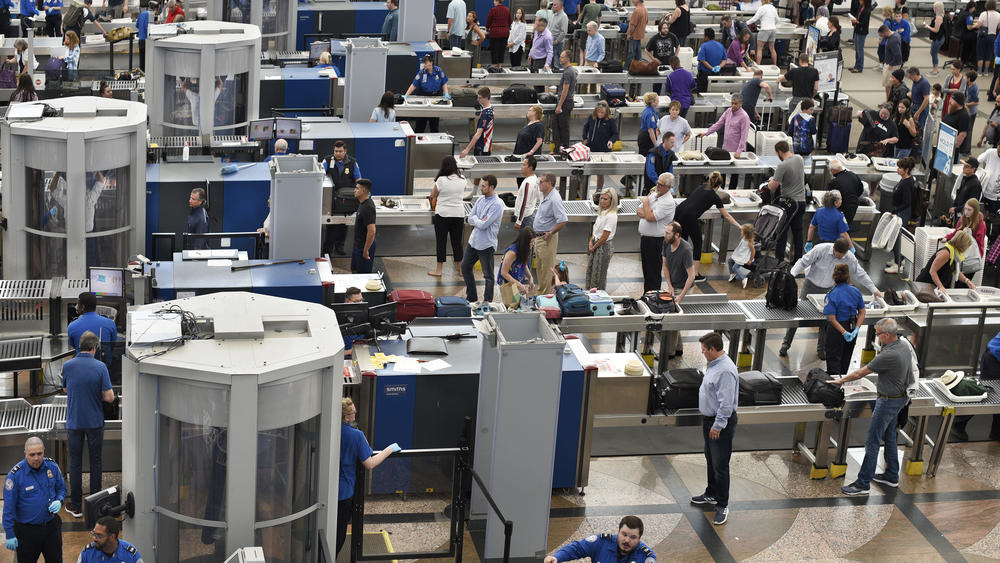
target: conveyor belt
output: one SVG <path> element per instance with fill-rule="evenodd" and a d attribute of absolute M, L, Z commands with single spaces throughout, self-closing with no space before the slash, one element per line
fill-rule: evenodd
<path fill-rule="evenodd" d="M 48 432 L 64 424 L 68 407 L 65 396 L 59 396 L 51 403 L 32 405 L 23 399 L 16 399 L 0 400 L 0 435 L 6 435 L 22 433 L 41 433 Z"/>
<path fill-rule="evenodd" d="M 804 389 L 804 384 L 796 377 L 783 377 L 778 379 L 782 385 L 782 398 L 781 405 L 784 406 L 796 405 L 800 406 L 805 405 L 812 405 L 807 398 Z"/>
<path fill-rule="evenodd" d="M 768 328 L 781 328 L 787 326 L 816 326 L 825 319 L 808 300 L 799 300 L 795 310 L 789 311 L 777 308 L 767 308 L 765 300 L 749 300 L 741 302 L 748 316 L 748 321 L 768 322 Z"/>
<path fill-rule="evenodd" d="M 694 314 L 692 315 L 705 314 L 711 314 L 715 315 L 728 314 L 744 315 L 744 312 L 737 302 L 705 303 L 689 303 L 685 302 L 682 306 L 683 315 Z"/>
<path fill-rule="evenodd" d="M 950 407 L 954 408 L 957 414 L 972 414 L 978 411 L 990 412 L 995 413 L 1000 412 L 1000 382 L 994 381 L 985 381 L 985 385 L 991 387 L 985 400 L 978 402 L 954 402 L 948 398 L 935 387 L 931 386 L 928 381 L 919 387 L 921 392 L 934 399 L 937 404 L 943 407 Z"/>
<path fill-rule="evenodd" d="M 564 201 L 564 207 L 567 215 L 584 216 L 594 216 L 595 212 L 589 201 L 579 200 L 571 200 L 569 201 Z"/>
<path fill-rule="evenodd" d="M 619 207 L 619 214 L 628 214 L 635 215 L 637 211 L 639 203 L 639 199 L 624 199 L 620 200 Z"/>
<path fill-rule="evenodd" d="M 43 337 L 32 337 L 28 338 L 4 340 L 0 341 L 0 371 L 13 371 L 38 369 L 42 368 Z"/>

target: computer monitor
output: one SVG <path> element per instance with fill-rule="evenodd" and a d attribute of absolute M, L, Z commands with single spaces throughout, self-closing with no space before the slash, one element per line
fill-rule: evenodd
<path fill-rule="evenodd" d="M 317 41 L 310 44 L 309 51 L 309 60 L 317 62 L 323 52 L 331 52 L 331 40 L 326 40 L 324 41 Z"/>
<path fill-rule="evenodd" d="M 85 497 L 83 503 L 85 526 L 88 531 L 92 530 L 98 519 L 107 515 L 112 515 L 111 509 L 121 505 L 121 491 L 119 486 L 114 486 Z"/>
<path fill-rule="evenodd" d="M 123 269 L 113 268 L 106 268 L 90 267 L 89 272 L 90 289 L 98 298 L 123 298 L 125 294 L 124 284 L 125 282 L 125 274 Z"/>
<path fill-rule="evenodd" d="M 367 323 L 369 322 L 369 311 L 368 304 L 363 302 L 355 303 L 340 303 L 328 305 L 336 313 L 339 326 L 354 326 Z"/>
<path fill-rule="evenodd" d="M 370 307 L 368 314 L 368 321 L 373 327 L 377 329 L 384 324 L 396 322 L 397 306 L 398 302 L 387 302 L 387 303 Z"/>
<path fill-rule="evenodd" d="M 248 138 L 250 140 L 256 141 L 263 140 L 269 140 L 273 138 L 275 126 L 273 117 L 270 119 L 264 119 L 254 120 L 250 122 Z"/>
<path fill-rule="evenodd" d="M 274 118 L 275 123 L 274 128 L 276 138 L 291 139 L 300 139 L 301 135 L 302 121 L 299 119 L 283 118 Z"/>

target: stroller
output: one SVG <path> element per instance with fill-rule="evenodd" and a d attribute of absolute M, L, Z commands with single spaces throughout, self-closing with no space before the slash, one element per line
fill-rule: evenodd
<path fill-rule="evenodd" d="M 762 205 L 757 218 L 754 223 L 755 245 L 756 257 L 753 264 L 747 267 L 751 270 L 750 279 L 753 287 L 760 288 L 764 286 L 770 273 L 778 268 L 780 264 L 776 257 L 777 243 L 780 237 L 790 229 L 791 223 L 791 216 L 796 206 L 794 201 L 785 197 L 778 197 L 769 203 Z"/>

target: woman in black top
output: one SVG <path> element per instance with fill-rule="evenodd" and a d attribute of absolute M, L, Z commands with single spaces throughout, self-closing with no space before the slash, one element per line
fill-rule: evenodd
<path fill-rule="evenodd" d="M 853 67 L 848 70 L 854 73 L 859 73 L 863 71 L 864 67 L 864 44 L 869 32 L 869 25 L 872 12 L 872 7 L 871 0 L 861 0 L 858 4 L 857 12 L 851 12 L 851 20 L 854 27 L 854 33 L 853 38 L 856 52 L 855 63 Z"/>
<path fill-rule="evenodd" d="M 911 152 L 917 132 L 916 122 L 910 114 L 911 102 L 909 98 L 903 98 L 894 109 L 894 120 L 897 130 L 897 141 L 895 145 L 894 158 L 900 159 L 909 156 Z"/>
<path fill-rule="evenodd" d="M 529 155 L 535 155 L 541 147 L 545 133 L 544 126 L 541 121 L 543 114 L 541 106 L 534 105 L 530 107 L 527 113 L 528 124 L 519 130 L 515 143 L 513 154 L 522 156 Z"/>
<path fill-rule="evenodd" d="M 678 37 L 680 47 L 686 46 L 687 38 L 691 31 L 690 9 L 686 4 L 686 0 L 676 0 L 676 7 L 670 17 L 670 30 Z"/>
<path fill-rule="evenodd" d="M 961 30 L 960 37 L 961 52 L 960 53 L 960 60 L 966 65 L 976 66 L 977 46 L 977 32 L 974 27 L 976 15 L 976 5 L 975 0 L 970 0 L 957 19 L 957 24 Z"/>
<path fill-rule="evenodd" d="M 973 239 L 967 231 L 959 231 L 954 237 L 935 253 L 917 276 L 914 281 L 934 284 L 940 293 L 944 293 L 948 289 L 960 285 L 969 289 L 977 289 L 972 281 L 961 272 L 960 262 L 970 247 Z"/>
<path fill-rule="evenodd" d="M 619 138 L 619 133 L 616 120 L 612 116 L 610 106 L 604 101 L 598 101 L 593 112 L 586 121 L 583 128 L 583 143 L 588 146 L 593 153 L 610 152 L 614 144 Z M 602 193 L 605 179 L 603 175 L 597 175 L 597 193 Z"/>
<path fill-rule="evenodd" d="M 717 192 L 723 186 L 723 175 L 717 171 L 713 171 L 709 178 L 708 184 L 700 187 L 693 192 L 677 206 L 674 219 L 682 226 L 682 236 L 690 240 L 696 261 L 700 259 L 702 248 L 702 238 L 700 217 L 712 207 L 716 207 L 724 218 L 739 230 L 741 226 L 725 208 L 721 199 Z"/>
<path fill-rule="evenodd" d="M 829 34 L 820 38 L 819 49 L 823 52 L 834 51 L 838 52 L 839 57 L 841 52 L 840 43 L 841 33 L 842 29 L 837 16 L 831 16 L 828 18 Z"/>
<path fill-rule="evenodd" d="M 933 66 L 930 76 L 936 76 L 940 73 L 939 64 L 939 52 L 945 41 L 947 39 L 943 28 L 945 15 L 943 5 L 936 2 L 933 8 L 933 15 L 930 22 L 923 25 L 930 32 L 931 46 L 930 53 Z"/>
<path fill-rule="evenodd" d="M 890 212 L 900 218 L 902 222 L 902 228 L 907 228 L 912 214 L 912 196 L 917 187 L 916 183 L 911 174 L 916 162 L 913 157 L 905 157 L 897 161 L 897 171 L 901 178 L 893 191 Z M 900 254 L 900 236 L 893 247 L 893 261 L 888 263 L 885 272 L 890 274 L 899 272 Z"/>

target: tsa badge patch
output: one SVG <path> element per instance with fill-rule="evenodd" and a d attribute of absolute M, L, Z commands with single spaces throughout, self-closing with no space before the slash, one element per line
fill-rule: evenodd
<path fill-rule="evenodd" d="M 6 479 L 5 486 L 5 490 L 9 491 L 13 490 L 14 484 L 12 480 L 10 479 Z"/>
<path fill-rule="evenodd" d="M 596 542 L 598 537 L 597 535 L 592 535 L 586 538 L 587 543 L 588 542 Z"/>
<path fill-rule="evenodd" d="M 50 469 L 48 470 L 47 471 L 47 477 L 50 479 L 54 478 L 53 477 L 52 471 Z"/>

